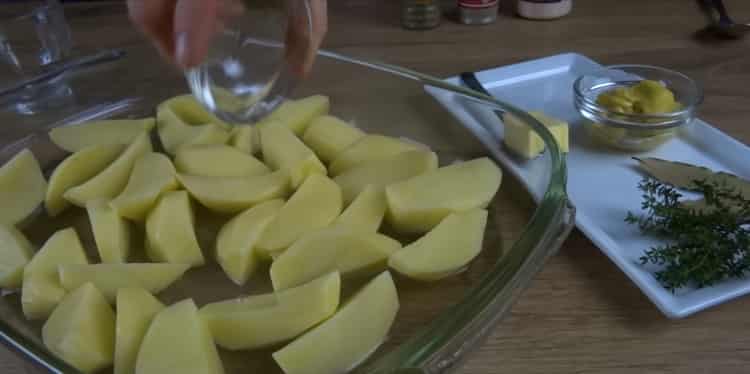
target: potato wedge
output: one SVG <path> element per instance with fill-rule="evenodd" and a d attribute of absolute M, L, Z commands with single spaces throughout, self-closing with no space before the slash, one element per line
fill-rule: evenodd
<path fill-rule="evenodd" d="M 37 319 L 46 318 L 65 295 L 66 291 L 61 285 L 58 273 L 58 266 L 64 264 L 88 264 L 87 259 L 77 234 L 73 228 L 66 228 L 53 234 L 25 267 L 23 275 L 23 285 L 21 299 L 23 311 L 27 319 Z"/>
<path fill-rule="evenodd" d="M 424 148 L 417 145 L 417 144 L 394 138 L 381 135 L 366 135 L 358 140 L 343 151 L 330 163 L 329 168 L 330 175 L 337 176 L 349 169 L 365 161 L 372 161 L 386 159 L 406 151 L 425 150 Z"/>
<path fill-rule="evenodd" d="M 113 210 L 106 200 L 100 199 L 88 201 L 86 208 L 97 248 L 102 263 L 126 263 L 129 255 L 131 242 L 130 238 L 131 234 L 131 229 L 130 224 Z"/>
<path fill-rule="evenodd" d="M 385 339 L 399 309 L 398 298 L 395 285 L 387 270 L 372 280 L 361 289 L 349 300 L 329 319 L 314 328 L 281 349 L 273 353 L 273 358 L 286 374 L 342 373 L 350 370 L 369 356 Z"/>
<path fill-rule="evenodd" d="M 81 286 L 64 298 L 53 312 L 42 328 L 42 339 L 45 345 L 50 351 L 63 360 L 83 372 L 94 372 L 111 365 L 114 358 L 115 332 L 115 314 L 110 306 L 96 287 L 89 283 Z"/>
<path fill-rule="evenodd" d="M 176 171 L 168 157 L 160 153 L 148 152 L 137 159 L 133 167 L 131 174 L 125 187 L 122 192 L 109 203 L 116 213 L 122 217 L 139 222 L 144 220 L 147 214 L 155 205 L 158 199 L 163 193 L 177 189 L 179 185 L 176 176 Z"/>
<path fill-rule="evenodd" d="M 341 212 L 342 202 L 340 188 L 330 179 L 322 175 L 314 174 L 309 176 L 296 192 L 290 198 L 284 205 L 258 241 L 257 248 L 260 254 L 269 256 L 285 249 L 303 235 L 329 225 Z"/>
<path fill-rule="evenodd" d="M 323 162 L 330 162 L 348 147 L 365 135 L 363 131 L 334 116 L 324 115 L 314 119 L 304 133 L 302 139 L 316 154 Z"/>
<path fill-rule="evenodd" d="M 94 284 L 110 302 L 115 302 L 118 290 L 125 288 L 142 288 L 154 294 L 159 293 L 181 277 L 188 268 L 189 264 L 150 263 L 128 263 L 124 264 L 63 264 L 58 267 L 61 285 L 68 290 L 73 290 L 88 282 Z"/>
<path fill-rule="evenodd" d="M 330 101 L 327 96 L 319 95 L 314 95 L 305 98 L 286 101 L 275 110 L 258 126 L 263 127 L 267 124 L 275 122 L 283 124 L 297 135 L 302 136 L 312 120 L 319 116 L 328 114 L 330 107 Z"/>
<path fill-rule="evenodd" d="M 261 145 L 264 161 L 275 170 L 284 170 L 290 177 L 290 181 L 293 188 L 297 188 L 309 175 L 316 174 L 326 175 L 326 168 L 312 150 L 311 150 L 287 128 L 283 126 L 267 126 L 260 129 Z"/>
<path fill-rule="evenodd" d="M 47 183 L 43 175 L 38 161 L 28 149 L 24 149 L 0 168 L 0 194 L 3 198 L 3 205 L 0 211 L 0 224 L 15 225 L 28 217 L 45 198 L 47 187 Z"/>
<path fill-rule="evenodd" d="M 122 146 L 133 142 L 138 135 L 145 131 L 148 132 L 154 128 L 156 122 L 154 118 L 143 118 L 141 119 L 128 119 L 98 120 L 54 128 L 49 132 L 49 136 L 53 143 L 65 150 L 72 153 L 94 146 L 108 145 L 109 146 L 118 145 Z"/>
<path fill-rule="evenodd" d="M 178 174 L 178 179 L 194 198 L 204 206 L 214 211 L 222 213 L 237 213 L 262 202 L 269 200 L 286 197 L 289 191 L 289 179 L 286 173 L 282 171 L 279 171 L 264 175 L 237 177 L 215 177 L 197 176 Z"/>
<path fill-rule="evenodd" d="M 436 226 L 440 221 L 451 213 L 486 207 L 494 196 L 501 184 L 502 172 L 494 162 L 487 158 L 480 158 L 469 161 L 452 164 L 401 182 L 390 185 L 386 188 L 386 195 L 388 206 L 387 220 L 397 231 L 412 233 L 424 233 Z"/>
<path fill-rule="evenodd" d="M 0 288 L 7 289 L 19 288 L 22 284 L 22 279 L 24 268 L 31 258 L 33 253 L 33 246 L 23 234 L 13 226 L 5 225 L 0 224 Z"/>
<path fill-rule="evenodd" d="M 122 192 L 127 183 L 134 165 L 138 158 L 147 153 L 152 151 L 152 147 L 148 133 L 143 132 L 121 153 L 115 161 L 98 174 L 84 183 L 75 187 L 68 189 L 63 195 L 65 199 L 74 204 L 81 207 L 85 207 L 88 201 L 96 199 L 112 199 Z"/>
<path fill-rule="evenodd" d="M 354 231 L 367 232 L 374 232 L 378 231 L 386 212 L 387 206 L 384 190 L 368 184 L 333 223 L 332 225 L 345 225 Z"/>
<path fill-rule="evenodd" d="M 47 212 L 50 216 L 56 216 L 71 205 L 63 196 L 68 189 L 81 184 L 92 178 L 103 170 L 115 160 L 122 152 L 125 148 L 125 145 L 119 144 L 101 144 L 84 148 L 69 156 L 57 166 L 50 177 L 45 199 L 45 205 Z"/>
<path fill-rule="evenodd" d="M 164 305 L 145 289 L 139 288 L 122 288 L 117 292 L 116 305 L 116 327 L 114 357 L 114 374 L 135 374 L 135 367 L 138 351 L 148 328 L 154 316 L 164 309 Z"/>
<path fill-rule="evenodd" d="M 194 224 L 194 215 L 188 194 L 184 191 L 169 191 L 162 195 L 156 206 L 149 214 L 146 220 L 146 238 L 145 243 L 146 253 L 153 262 L 165 262 L 175 264 L 188 264 L 194 266 L 204 265 L 204 257 L 196 236 Z"/>
<path fill-rule="evenodd" d="M 182 147 L 178 150 L 175 156 L 175 167 L 182 173 L 191 175 L 208 176 L 226 176 L 228 177 L 257 175 L 271 173 L 267 166 L 254 157 L 228 145 L 218 144 L 212 145 L 202 145 Z"/>

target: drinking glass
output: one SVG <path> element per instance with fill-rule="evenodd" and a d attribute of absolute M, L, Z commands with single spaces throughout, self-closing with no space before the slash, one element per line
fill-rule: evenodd
<path fill-rule="evenodd" d="M 61 4 L 56 0 L 47 0 L 43 1 L 28 1 L 21 4 L 8 5 L 0 22 L 0 83 L 0 88 L 11 86 L 43 73 L 57 63 L 63 61 L 70 56 L 72 48 L 71 36 Z M 1 104 L 23 114 L 33 114 L 55 107 L 68 104 L 72 99 L 72 91 L 65 76 L 62 75 L 54 79 L 27 86 L 0 99 Z"/>
<path fill-rule="evenodd" d="M 202 64 L 186 72 L 187 79 L 193 94 L 209 110 L 225 121 L 232 123 L 248 123 L 256 121 L 277 107 L 289 94 L 301 77 L 293 62 L 305 55 L 311 47 L 308 38 L 311 33 L 310 3 L 306 0 L 245 0 L 225 0 L 221 6 L 219 27 L 213 37 L 206 57 Z"/>

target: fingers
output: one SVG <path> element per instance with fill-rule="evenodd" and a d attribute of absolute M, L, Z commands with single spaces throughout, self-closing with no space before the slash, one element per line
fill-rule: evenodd
<path fill-rule="evenodd" d="M 303 76 L 309 73 L 311 69 L 316 56 L 317 51 L 323 40 L 327 31 L 327 5 L 326 0 L 310 0 L 309 14 L 307 8 L 299 7 L 290 9 L 289 24 L 286 41 L 287 45 L 287 58 L 294 73 Z M 299 1 L 293 4 L 297 5 L 303 4 Z"/>
<path fill-rule="evenodd" d="M 210 41 L 217 27 L 217 20 L 219 9 L 219 1 L 215 0 L 178 0 L 174 12 L 174 57 L 177 65 L 184 69 L 192 67 L 200 63 L 207 53 Z"/>
<path fill-rule="evenodd" d="M 129 16 L 138 29 L 149 37 L 162 55 L 164 57 L 171 60 L 174 54 L 173 25 L 173 16 L 176 0 L 128 0 Z"/>

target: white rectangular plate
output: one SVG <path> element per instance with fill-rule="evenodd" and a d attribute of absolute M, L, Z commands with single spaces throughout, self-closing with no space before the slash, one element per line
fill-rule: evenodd
<path fill-rule="evenodd" d="M 654 303 L 669 318 L 680 318 L 750 292 L 750 278 L 727 280 L 717 285 L 700 289 L 685 288 L 673 293 L 666 290 L 658 283 L 653 274 L 654 269 L 640 264 L 639 259 L 648 248 L 660 243 L 658 239 L 642 235 L 636 226 L 624 222 L 628 210 L 639 214 L 642 198 L 636 184 L 643 178 L 630 154 L 604 149 L 589 139 L 583 126 L 584 120 L 573 106 L 573 82 L 578 76 L 600 69 L 601 65 L 579 54 L 563 54 L 517 64 L 478 72 L 477 77 L 494 96 L 528 111 L 539 110 L 570 123 L 570 152 L 567 157 L 568 175 L 568 193 L 577 210 L 576 223 L 578 228 L 604 252 Z M 637 154 L 644 157 L 655 157 L 705 166 L 715 170 L 724 170 L 746 178 L 750 177 L 750 149 L 737 141 L 702 121 L 697 120 L 674 138 L 654 151 Z M 538 200 L 543 192 L 539 178 L 544 178 L 544 159 L 522 161 L 508 154 L 502 145 L 503 131 L 499 118 L 491 111 L 452 93 L 427 86 L 427 91 L 488 147 L 497 158 L 526 185 L 533 197 Z M 457 76 L 447 80 L 460 85 Z"/>

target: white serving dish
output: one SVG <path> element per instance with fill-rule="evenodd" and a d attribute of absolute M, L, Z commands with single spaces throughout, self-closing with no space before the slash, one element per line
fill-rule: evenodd
<path fill-rule="evenodd" d="M 628 211 L 640 212 L 642 197 L 637 185 L 643 176 L 632 159 L 635 154 L 607 149 L 592 142 L 584 128 L 584 118 L 574 109 L 572 84 L 578 76 L 600 69 L 601 65 L 584 56 L 572 53 L 558 55 L 508 66 L 485 70 L 477 73 L 478 80 L 497 98 L 526 110 L 538 110 L 570 122 L 570 152 L 567 157 L 568 173 L 567 191 L 573 203 L 577 207 L 576 226 L 593 242 L 644 292 L 665 315 L 671 318 L 681 318 L 750 292 L 750 278 L 728 280 L 714 286 L 700 289 L 685 288 L 673 293 L 663 288 L 653 276 L 654 268 L 639 264 L 639 259 L 646 249 L 661 242 L 656 238 L 642 235 L 636 226 L 627 224 L 624 219 Z M 675 137 L 655 150 L 636 154 L 643 157 L 653 157 L 696 164 L 750 178 L 750 148 L 700 120 L 695 120 L 692 124 L 680 130 Z M 544 177 L 543 159 L 522 160 L 509 153 L 502 144 L 503 128 L 497 115 L 490 110 L 459 96 L 437 88 L 427 87 L 427 91 L 488 147 L 501 162 L 523 182 L 537 201 L 542 197 L 539 180 Z M 447 80 L 458 84 L 458 77 L 452 77 Z"/>

